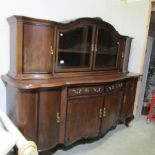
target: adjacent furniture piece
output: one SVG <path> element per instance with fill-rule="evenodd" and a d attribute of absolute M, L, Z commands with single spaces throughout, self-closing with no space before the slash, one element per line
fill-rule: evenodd
<path fill-rule="evenodd" d="M 130 73 L 127 71 L 130 48 L 131 41 L 130 37 L 120 35 L 113 26 L 108 23 L 103 21 L 99 18 L 83 18 L 68 22 L 60 23 L 52 21 L 35 19 L 21 16 L 13 16 L 8 19 L 10 26 L 10 69 L 7 75 L 1 76 L 6 85 L 7 95 L 7 110 L 8 114 L 12 120 L 20 130 L 27 138 L 35 141 L 41 151 L 53 148 L 58 144 L 69 145 L 81 139 L 85 139 L 93 137 L 100 137 L 120 122 L 123 122 L 127 125 L 133 118 L 133 108 L 138 75 Z"/>

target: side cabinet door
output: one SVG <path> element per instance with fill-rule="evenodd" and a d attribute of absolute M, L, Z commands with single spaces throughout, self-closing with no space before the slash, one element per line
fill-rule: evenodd
<path fill-rule="evenodd" d="M 98 135 L 99 131 L 100 123 L 100 119 L 99 112 L 103 101 L 103 97 L 87 97 L 81 98 L 83 97 L 79 98 L 68 100 L 67 117 L 66 128 L 65 143 L 68 144 L 72 143 L 78 140 L 83 138 L 94 137 Z"/>
<path fill-rule="evenodd" d="M 129 118 L 129 119 L 131 118 L 132 120 L 133 116 L 133 111 L 134 105 L 135 95 L 137 83 L 137 79 L 131 79 L 127 81 L 126 82 L 124 97 L 123 105 L 122 106 L 121 119 L 124 121 Z"/>
<path fill-rule="evenodd" d="M 24 24 L 24 37 L 23 58 L 23 72 L 26 73 L 51 73 L 52 71 L 52 55 L 53 45 L 54 28 L 49 26 L 44 25 L 30 24 Z"/>
<path fill-rule="evenodd" d="M 59 127 L 59 123 L 57 119 L 57 115 L 59 115 L 60 107 L 60 100 L 61 90 L 53 90 L 49 89 L 51 90 L 41 90 L 40 92 L 40 96 L 39 101 L 40 99 L 39 110 L 39 115 L 38 113 L 39 121 L 38 138 L 38 144 L 39 150 L 46 149 L 48 149 L 57 145 L 58 141 Z"/>
<path fill-rule="evenodd" d="M 103 110 L 103 115 L 101 129 L 101 134 L 103 134 L 111 128 L 115 126 L 117 123 L 119 119 L 120 109 L 121 104 L 122 102 L 123 96 L 123 92 L 122 90 L 118 90 L 120 91 L 109 93 L 111 94 L 106 94 L 105 97 L 104 105 Z"/>

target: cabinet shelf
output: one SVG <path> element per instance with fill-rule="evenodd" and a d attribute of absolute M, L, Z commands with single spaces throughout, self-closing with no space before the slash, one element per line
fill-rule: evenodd
<path fill-rule="evenodd" d="M 86 54 L 90 54 L 90 52 L 88 51 L 82 51 L 78 50 L 66 49 L 59 49 L 59 53 L 73 53 Z"/>
<path fill-rule="evenodd" d="M 107 55 L 112 56 L 116 56 L 117 54 L 110 53 L 98 52 L 95 54 L 102 55 Z"/>
<path fill-rule="evenodd" d="M 118 47 L 110 47 L 112 48 L 100 49 L 95 53 L 97 54 L 110 55 L 117 55 Z"/>

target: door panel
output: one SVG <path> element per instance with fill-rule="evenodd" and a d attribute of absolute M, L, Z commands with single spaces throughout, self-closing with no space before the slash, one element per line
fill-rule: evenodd
<path fill-rule="evenodd" d="M 40 25 L 24 24 L 24 48 L 23 54 L 24 52 L 23 59 L 24 59 L 23 62 L 24 62 L 23 67 L 23 72 L 26 73 L 51 73 L 52 71 L 52 61 L 51 48 L 53 48 L 53 34 L 54 32 L 52 27 Z"/>
<path fill-rule="evenodd" d="M 137 79 L 134 79 L 126 81 L 125 91 L 124 98 L 124 103 L 123 101 L 121 116 L 122 120 L 127 119 L 125 118 L 132 117 L 133 115 L 133 110 L 134 106 L 135 94 L 137 83 Z"/>
<path fill-rule="evenodd" d="M 59 114 L 60 110 L 60 99 L 61 91 L 59 90 L 42 90 L 40 93 L 40 99 L 39 116 L 39 124 L 38 145 L 39 149 L 43 149 L 53 147 L 58 143 L 59 126 L 59 122 L 57 122 L 57 114 Z"/>
<path fill-rule="evenodd" d="M 79 98 L 73 99 L 68 101 L 67 116 L 66 131 L 65 142 L 68 144 L 74 142 L 79 139 L 90 137 L 94 137 L 98 135 L 99 132 L 100 122 L 99 112 L 103 102 L 103 97 L 99 96 L 101 97 L 91 97 Z"/>
<path fill-rule="evenodd" d="M 120 111 L 120 107 L 122 102 L 123 95 L 123 91 L 121 90 L 120 90 L 116 92 L 112 92 L 111 94 L 106 94 L 105 97 L 103 111 L 103 115 L 101 129 L 101 133 L 103 134 L 107 131 L 112 127 L 116 125 L 119 118 Z"/>

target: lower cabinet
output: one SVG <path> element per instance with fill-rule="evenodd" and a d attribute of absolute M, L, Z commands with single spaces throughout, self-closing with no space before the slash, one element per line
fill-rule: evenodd
<path fill-rule="evenodd" d="M 68 100 L 68 104 L 66 120 L 66 128 L 65 143 L 68 144 L 72 143 L 78 140 L 79 139 L 98 136 L 97 135 L 99 134 L 100 122 L 100 110 L 102 106 L 103 101 L 103 97 L 99 96 L 94 97 L 90 96 L 86 96 L 82 97 L 78 97 L 74 99 L 70 99 Z"/>
<path fill-rule="evenodd" d="M 70 85 L 62 87 L 46 88 L 46 87 L 38 89 L 19 89 L 9 85 L 7 85 L 7 110 L 8 114 L 13 121 L 20 130 L 28 140 L 34 140 L 41 151 L 46 150 L 53 148 L 58 144 L 62 144 L 67 145 L 71 144 L 77 141 L 77 140 L 100 136 L 105 134 L 108 130 L 117 125 L 118 121 L 122 121 L 127 124 L 133 119 L 133 112 L 134 102 L 137 80 L 139 78 L 132 78 L 128 79 L 109 82 L 99 83 L 95 83 L 91 85 L 81 84 L 77 86 L 75 85 Z"/>

